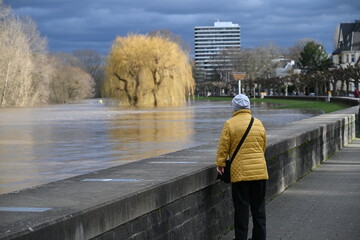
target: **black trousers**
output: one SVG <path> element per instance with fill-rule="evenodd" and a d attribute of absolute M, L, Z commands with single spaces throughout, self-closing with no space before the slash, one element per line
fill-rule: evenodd
<path fill-rule="evenodd" d="M 250 206 L 253 221 L 252 240 L 266 240 L 266 223 L 265 202 L 266 180 L 260 180 L 258 181 L 247 181 L 232 183 L 232 195 L 235 212 L 234 224 L 235 230 L 235 240 L 247 240 L 248 233 L 249 217 L 249 208 Z"/>

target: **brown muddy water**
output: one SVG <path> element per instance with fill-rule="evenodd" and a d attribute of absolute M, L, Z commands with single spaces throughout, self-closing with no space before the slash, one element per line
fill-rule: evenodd
<path fill-rule="evenodd" d="M 232 116 L 232 111 L 229 102 L 193 102 L 183 107 L 148 109 L 128 109 L 102 105 L 95 99 L 73 104 L 26 108 L 12 108 L 0 110 L 0 194 L 6 193 L 86 173 L 151 157 L 216 141 L 220 134 L 224 121 Z M 263 121 L 266 128 L 277 126 L 311 117 L 320 113 L 299 110 L 273 109 L 265 104 L 252 105 L 253 115 Z"/>

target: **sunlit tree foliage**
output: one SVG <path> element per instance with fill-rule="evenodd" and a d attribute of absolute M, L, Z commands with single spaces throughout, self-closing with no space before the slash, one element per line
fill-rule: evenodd
<path fill-rule="evenodd" d="M 105 97 L 119 100 L 121 105 L 134 106 L 171 106 L 180 105 L 186 103 L 186 97 L 193 93 L 194 82 L 191 65 L 187 53 L 182 50 L 178 44 L 160 35 L 135 35 L 133 34 L 126 37 L 117 37 L 113 44 L 110 54 L 107 60 L 106 71 L 106 80 L 104 84 L 103 93 Z"/>

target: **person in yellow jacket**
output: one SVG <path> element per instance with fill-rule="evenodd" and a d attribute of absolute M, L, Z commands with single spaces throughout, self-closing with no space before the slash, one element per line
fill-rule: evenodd
<path fill-rule="evenodd" d="M 235 235 L 235 240 L 247 240 L 249 220 L 249 206 L 251 210 L 253 221 L 252 240 L 262 240 L 266 239 L 266 224 L 265 203 L 266 181 L 268 178 L 268 174 L 266 162 L 264 155 L 266 147 L 266 132 L 262 122 L 258 119 L 254 118 L 254 123 L 243 144 L 232 162 L 230 171 L 233 203 L 235 211 L 234 221 Z M 234 110 L 233 117 L 227 120 L 224 125 L 219 141 L 216 159 L 217 173 L 223 174 L 225 165 L 225 161 L 231 157 L 247 128 L 252 117 L 250 106 L 250 100 L 246 95 L 238 94 L 233 99 L 231 104 Z"/>

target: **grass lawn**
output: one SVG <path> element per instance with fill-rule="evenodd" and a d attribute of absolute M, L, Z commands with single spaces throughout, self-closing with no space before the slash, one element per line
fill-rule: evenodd
<path fill-rule="evenodd" d="M 257 99 L 252 98 L 250 102 L 255 102 L 259 103 L 263 102 L 268 103 L 278 104 L 280 105 L 274 106 L 274 108 L 283 109 L 315 109 L 320 110 L 325 113 L 328 113 L 347 108 L 349 107 L 348 105 L 339 103 L 330 103 L 323 101 L 317 101 L 297 100 L 283 99 L 279 99 L 267 98 L 269 99 L 263 98 L 265 99 L 255 98 Z M 231 101 L 232 97 L 199 97 L 195 99 L 198 100 L 221 101 Z"/>

